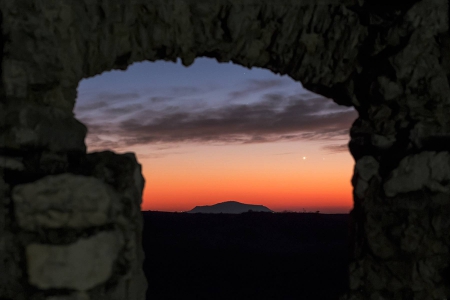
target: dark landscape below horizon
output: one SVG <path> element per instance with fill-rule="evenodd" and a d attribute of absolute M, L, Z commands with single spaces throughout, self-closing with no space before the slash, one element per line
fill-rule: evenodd
<path fill-rule="evenodd" d="M 182 299 L 234 299 L 272 299 L 276 300 L 299 299 L 323 299 L 329 300 L 338 299 L 348 288 L 348 214 L 288 213 L 250 212 L 238 214 L 173 213 L 169 212 L 143 211 L 144 222 L 143 237 L 143 245 L 145 253 L 144 269 L 148 282 L 147 299 L 157 300 Z"/>

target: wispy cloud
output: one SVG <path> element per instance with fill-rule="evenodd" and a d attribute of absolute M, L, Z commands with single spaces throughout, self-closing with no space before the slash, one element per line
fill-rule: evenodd
<path fill-rule="evenodd" d="M 81 105 L 77 106 L 75 110 L 76 113 L 83 113 L 88 112 L 99 109 L 110 106 L 108 105 L 110 104 L 104 101 L 97 101 L 99 102 L 94 102 Z"/>
<path fill-rule="evenodd" d="M 105 108 L 103 111 L 104 113 L 113 117 L 119 116 L 123 116 L 125 114 L 131 113 L 135 113 L 135 112 L 143 109 L 145 105 L 138 103 L 134 104 L 120 107 Z"/>
<path fill-rule="evenodd" d="M 186 106 L 186 101 L 176 101 L 176 97 L 167 97 L 167 103 L 163 98 L 144 96 L 147 100 L 136 103 L 136 94 L 130 94 L 128 99 L 124 93 L 108 99 L 122 99 L 122 107 L 111 107 L 119 101 L 108 102 L 102 96 L 97 101 L 76 108 L 77 117 L 89 127 L 89 144 L 94 148 L 124 148 L 132 146 L 152 144 L 193 142 L 226 144 L 231 143 L 261 143 L 302 140 L 325 140 L 329 141 L 348 140 L 348 130 L 358 114 L 355 110 L 338 106 L 329 99 L 318 96 L 314 98 L 305 99 L 302 95 L 286 95 L 282 93 L 267 93 L 262 96 L 260 101 L 249 104 L 230 103 L 214 108 L 202 105 Z M 243 96 L 255 90 L 264 91 L 267 86 L 282 86 L 281 80 L 251 81 L 246 89 L 228 93 L 232 95 Z M 344 150 L 344 144 L 323 146 L 325 150 L 336 153 Z M 96 117 L 85 114 L 95 109 L 98 113 Z M 197 90 L 184 88 L 186 92 L 194 92 Z M 159 107 L 151 107 L 156 101 Z M 200 101 L 207 103 L 206 98 Z M 121 120 L 113 120 L 119 116 Z"/>
<path fill-rule="evenodd" d="M 110 102 L 115 102 L 127 100 L 126 101 L 137 99 L 142 96 L 141 95 L 141 94 L 136 92 L 133 92 L 129 93 L 101 93 L 96 96 L 97 99 Z"/>
<path fill-rule="evenodd" d="M 326 145 L 322 147 L 325 150 L 329 152 L 327 153 L 336 153 L 349 152 L 348 144 L 347 143 L 345 144 L 336 144 Z"/>
<path fill-rule="evenodd" d="M 165 157 L 171 155 L 175 155 L 187 153 L 189 152 L 185 151 L 170 151 L 158 152 L 152 151 L 151 153 L 145 152 L 147 153 L 136 153 L 138 154 L 140 159 L 152 159 Z"/>
<path fill-rule="evenodd" d="M 287 152 L 283 153 L 275 153 L 272 155 L 286 155 L 299 154 L 296 152 Z"/>
<path fill-rule="evenodd" d="M 230 92 L 228 96 L 233 100 L 247 96 L 248 96 L 257 92 L 265 91 L 276 87 L 286 86 L 287 82 L 286 80 L 279 79 L 267 80 L 259 80 L 251 79 L 247 81 L 246 81 L 243 88 L 239 90 Z"/>
<path fill-rule="evenodd" d="M 161 103 L 177 99 L 178 98 L 173 97 L 163 96 L 154 96 L 149 98 L 149 101 L 153 103 Z"/>
<path fill-rule="evenodd" d="M 176 96 L 180 96 L 193 95 L 201 92 L 202 90 L 201 88 L 192 86 L 176 86 L 169 89 L 172 95 Z"/>

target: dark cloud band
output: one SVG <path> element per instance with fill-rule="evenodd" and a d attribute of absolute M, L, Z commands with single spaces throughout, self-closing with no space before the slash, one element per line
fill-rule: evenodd
<path fill-rule="evenodd" d="M 305 100 L 301 95 L 289 96 L 279 93 L 269 93 L 264 95 L 261 101 L 250 104 L 229 104 L 221 107 L 190 110 L 175 101 L 167 101 L 171 104 L 157 110 L 152 108 L 152 101 L 135 103 L 112 108 L 103 97 L 99 101 L 77 109 L 79 119 L 88 125 L 90 146 L 94 148 L 110 148 L 125 147 L 155 143 L 177 143 L 190 142 L 213 143 L 261 143 L 300 140 L 331 140 L 348 140 L 348 130 L 358 114 L 355 110 L 338 106 L 331 100 L 323 97 Z M 333 153 L 344 151 L 344 146 L 332 144 L 323 148 Z M 264 84 L 253 81 L 249 84 L 249 89 L 264 89 Z M 94 117 L 85 113 L 93 109 L 98 110 L 102 117 Z M 106 122 L 120 116 L 121 120 Z M 271 81 L 273 86 L 280 85 L 277 81 Z M 105 136 L 111 137 L 114 141 L 104 139 Z M 241 96 L 245 91 L 238 91 Z"/>

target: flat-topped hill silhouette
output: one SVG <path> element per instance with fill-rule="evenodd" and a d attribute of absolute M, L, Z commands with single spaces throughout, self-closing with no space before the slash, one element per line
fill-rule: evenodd
<path fill-rule="evenodd" d="M 262 205 L 258 205 L 246 204 L 235 201 L 227 201 L 212 205 L 202 206 L 197 206 L 193 209 L 186 212 L 191 213 L 220 213 L 237 214 L 244 213 L 249 211 L 258 212 L 274 212 L 266 207 Z"/>

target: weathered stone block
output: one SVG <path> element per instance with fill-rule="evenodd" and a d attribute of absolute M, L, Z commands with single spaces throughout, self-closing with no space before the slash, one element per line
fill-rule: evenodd
<path fill-rule="evenodd" d="M 355 186 L 355 193 L 359 198 L 363 198 L 369 186 L 369 182 L 372 178 L 378 174 L 379 164 L 375 158 L 371 156 L 365 156 L 357 160 L 354 170 L 356 179 L 354 184 Z"/>
<path fill-rule="evenodd" d="M 15 213 L 19 226 L 24 229 L 32 231 L 41 228 L 61 228 L 65 227 L 79 229 L 104 225 L 113 222 L 115 216 L 120 206 L 119 197 L 112 188 L 107 185 L 97 178 L 66 173 L 62 174 L 48 176 L 34 182 L 15 186 L 12 192 L 12 197 L 15 207 Z"/>
<path fill-rule="evenodd" d="M 17 101 L 12 104 L 4 106 L 5 119 L 0 128 L 0 148 L 19 149 L 46 149 L 54 152 L 71 151 L 85 152 L 86 148 L 84 141 L 87 132 L 87 128 L 72 116 L 71 112 L 60 108 L 42 106 L 31 103 L 26 103 L 21 101 Z"/>
<path fill-rule="evenodd" d="M 24 165 L 21 160 L 20 158 L 15 158 L 3 156 L 0 156 L 0 168 L 15 170 L 21 171 L 24 170 Z"/>
<path fill-rule="evenodd" d="M 432 191 L 437 192 L 450 193 L 450 153 L 444 152 L 425 151 L 418 154 L 408 156 L 401 160 L 398 167 L 392 171 L 391 175 L 384 185 L 384 189 L 387 196 L 392 197 L 398 194 L 420 190 L 425 187 Z"/>
<path fill-rule="evenodd" d="M 123 245 L 123 238 L 119 232 L 101 232 L 93 236 L 85 239 L 81 239 L 75 243 L 67 245 L 31 244 L 26 247 L 26 259 L 27 263 L 29 280 L 31 284 L 41 289 L 72 289 L 81 291 L 85 291 L 99 284 L 106 282 L 112 274 L 114 263 L 120 250 Z"/>
<path fill-rule="evenodd" d="M 89 300 L 91 299 L 87 293 L 85 292 L 77 292 L 67 295 L 63 295 L 46 297 L 46 299 L 44 300 Z"/>

